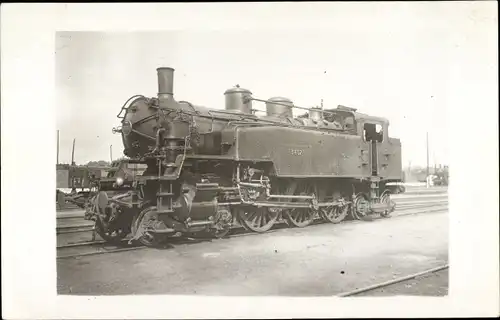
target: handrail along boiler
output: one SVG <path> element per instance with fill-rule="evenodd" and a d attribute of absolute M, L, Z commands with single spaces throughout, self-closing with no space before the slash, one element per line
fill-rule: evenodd
<path fill-rule="evenodd" d="M 176 101 L 173 92 L 174 68 L 158 68 L 158 97 L 132 96 L 120 110 L 121 127 L 112 130 L 122 135 L 124 151 L 129 163 L 138 163 L 147 167 L 142 174 L 134 176 L 130 185 L 119 196 L 119 200 L 107 196 L 106 190 L 101 190 L 95 200 L 94 217 L 101 227 L 100 231 L 110 239 L 132 232 L 133 238 L 146 245 L 153 245 L 179 233 L 209 232 L 218 237 L 226 235 L 234 222 L 253 232 L 264 232 L 270 229 L 277 220 L 284 219 L 291 227 L 305 227 L 318 217 L 328 222 L 337 223 L 349 216 L 355 219 L 367 219 L 372 213 L 388 217 L 396 205 L 390 200 L 391 190 L 386 183 L 402 181 L 400 140 L 388 136 L 388 120 L 359 113 L 356 109 L 342 106 L 328 110 L 295 106 L 291 100 L 279 96 L 266 100 L 254 98 L 250 91 L 237 86 L 225 91 L 225 110 L 213 110 L 184 101 Z M 265 115 L 256 115 L 253 102 L 265 102 L 266 108 Z M 306 115 L 293 118 L 293 109 L 305 109 Z"/>

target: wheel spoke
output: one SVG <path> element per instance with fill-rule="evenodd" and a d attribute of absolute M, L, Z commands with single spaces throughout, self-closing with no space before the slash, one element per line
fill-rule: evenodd
<path fill-rule="evenodd" d="M 314 213 L 315 212 L 310 209 L 304 209 L 300 208 L 302 209 L 293 209 L 285 213 L 285 216 L 286 220 L 290 226 L 301 228 L 305 227 L 309 225 L 313 222 L 314 218 Z"/>
<path fill-rule="evenodd" d="M 256 211 L 250 211 L 249 213 L 245 212 L 246 218 L 247 221 L 251 221 L 253 222 L 258 218 L 257 213 Z"/>
<path fill-rule="evenodd" d="M 238 209 L 238 215 L 240 219 L 240 223 L 244 226 L 243 227 L 251 231 L 258 232 L 265 232 L 269 230 L 273 225 L 277 218 L 277 213 L 270 212 L 265 208 L 251 208 L 250 214 L 245 214 L 243 209 Z"/>
<path fill-rule="evenodd" d="M 158 214 L 155 207 L 148 207 L 141 212 L 133 224 L 133 233 L 134 237 L 133 239 L 137 240 L 146 246 L 154 246 L 160 243 L 168 237 L 165 235 L 152 234 L 147 231 L 149 230 L 154 223 L 159 220 Z"/>
<path fill-rule="evenodd" d="M 127 234 L 123 229 L 119 228 L 110 230 L 108 225 L 102 221 L 100 216 L 98 216 L 96 221 L 95 224 L 95 229 L 97 233 L 104 240 L 108 242 L 113 243 L 120 242 Z"/>
<path fill-rule="evenodd" d="M 333 213 L 333 218 L 338 218 L 340 214 L 340 208 L 339 206 L 335 206 L 332 211 Z"/>
<path fill-rule="evenodd" d="M 373 220 L 369 215 L 367 211 L 369 203 L 367 194 L 363 193 L 359 193 L 355 198 L 354 203 L 354 207 L 355 219 L 360 220 L 370 221 Z"/>
<path fill-rule="evenodd" d="M 300 222 L 304 219 L 302 219 L 303 214 L 302 214 L 303 212 L 299 209 L 295 209 L 293 213 L 292 217 L 296 222 Z"/>
<path fill-rule="evenodd" d="M 384 204 L 390 204 L 391 202 L 390 195 L 390 191 L 387 190 L 382 193 L 380 202 Z M 391 215 L 392 211 L 389 210 L 381 214 L 381 217 L 388 217 Z"/>
<path fill-rule="evenodd" d="M 319 211 L 321 217 L 324 221 L 336 224 L 344 220 L 348 214 L 349 212 L 349 206 L 345 205 L 346 206 L 342 206 L 336 205 L 337 206 L 332 206 Z"/>
<path fill-rule="evenodd" d="M 265 225 L 268 221 L 269 216 L 267 212 L 262 215 L 262 220 L 261 225 Z"/>
<path fill-rule="evenodd" d="M 255 216 L 257 216 L 255 225 L 256 227 L 260 227 L 262 226 L 263 214 L 258 214 Z"/>
<path fill-rule="evenodd" d="M 300 208 L 296 208 L 286 211 L 284 216 L 288 225 L 294 227 L 305 227 L 309 225 L 313 222 L 314 218 L 314 212 L 312 209 Z M 299 185 L 295 190 L 294 195 L 310 195 L 314 189 L 312 185 L 302 184 L 303 185 Z"/>

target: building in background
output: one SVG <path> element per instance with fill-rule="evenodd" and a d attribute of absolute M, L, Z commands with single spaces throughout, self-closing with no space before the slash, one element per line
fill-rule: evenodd
<path fill-rule="evenodd" d="M 64 164 L 57 164 L 56 167 L 56 189 L 70 189 L 74 188 L 78 189 L 89 188 L 92 176 L 98 179 L 106 176 L 109 166 L 83 166 Z"/>
<path fill-rule="evenodd" d="M 449 167 L 446 165 L 440 165 L 429 168 L 429 175 L 432 176 L 432 184 L 437 185 L 448 185 Z M 425 183 L 427 178 L 427 172 L 425 167 L 415 167 L 411 169 L 407 168 L 404 170 L 405 182 L 420 182 Z"/>

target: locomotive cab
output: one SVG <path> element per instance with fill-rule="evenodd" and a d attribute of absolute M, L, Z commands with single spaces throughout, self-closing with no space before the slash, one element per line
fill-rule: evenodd
<path fill-rule="evenodd" d="M 325 113 L 324 116 L 325 120 L 331 123 L 334 123 L 339 125 L 341 129 L 347 133 L 352 134 L 357 134 L 358 132 L 356 125 L 356 119 L 354 113 L 354 111 L 357 109 L 340 106 L 335 109 L 327 109 L 328 113 Z"/>

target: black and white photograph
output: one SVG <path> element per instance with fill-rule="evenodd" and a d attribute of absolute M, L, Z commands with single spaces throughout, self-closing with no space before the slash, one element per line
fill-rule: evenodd
<path fill-rule="evenodd" d="M 57 254 L 58 294 L 136 294 L 261 295 L 312 296 L 350 293 L 356 296 L 406 294 L 446 296 L 448 288 L 448 174 L 447 133 L 443 87 L 446 75 L 446 38 L 424 36 L 425 47 L 402 33 L 387 38 L 374 32 L 360 33 L 303 31 L 292 34 L 285 32 L 139 32 L 117 33 L 91 32 L 57 32 L 56 37 L 56 102 L 59 149 L 57 168 Z M 413 85 L 396 93 L 392 89 L 402 80 Z M 345 43 L 343 48 L 321 46 L 329 41 Z M 413 101 L 401 104 L 401 96 L 415 94 Z M 266 49 L 256 53 L 252 48 L 261 41 Z M 428 120 L 423 110 L 433 110 L 434 117 Z M 299 39 L 300 47 L 283 52 Z M 128 277 L 133 272 L 141 273 L 141 280 Z M 419 279 L 405 277 L 416 273 Z M 423 59 L 431 55 L 432 63 Z"/>
<path fill-rule="evenodd" d="M 51 77 L 45 84 L 49 105 L 44 120 L 35 116 L 46 112 L 18 95 L 16 113 L 10 112 L 16 96 L 8 94 L 9 113 L 4 111 L 4 90 L 24 83 L 19 78 L 35 76 L 34 63 L 25 64 L 11 87 L 3 72 L 15 72 L 2 61 L 2 145 L 12 126 L 21 136 L 18 143 L 8 141 L 8 154 L 26 147 L 37 156 L 19 162 L 1 162 L 10 179 L 20 174 L 32 178 L 13 197 L 2 194 L 2 210 L 7 200 L 8 227 L 16 223 L 17 241 L 30 248 L 13 253 L 31 252 L 30 265 L 46 270 L 56 301 L 42 313 L 15 310 L 23 318 L 130 317 L 124 310 L 89 313 L 90 303 L 116 308 L 101 299 L 130 299 L 151 297 L 185 311 L 151 313 L 146 298 L 132 317 L 261 317 L 418 316 L 412 309 L 433 316 L 498 315 L 498 180 L 498 145 L 493 138 L 498 132 L 497 19 L 496 2 L 430 2 L 232 3 L 150 4 L 150 20 L 140 4 L 76 4 L 54 5 L 53 31 L 44 43 L 50 49 L 50 68 Z M 456 291 L 484 298 L 484 307 L 462 307 L 451 299 Z M 447 306 L 454 311 L 424 311 L 408 300 L 409 307 L 389 299 L 424 299 L 435 308 Z M 249 300 L 242 309 L 221 310 L 239 299 L 282 299 L 275 305 Z M 217 310 L 204 314 L 196 301 L 182 306 L 178 299 L 195 299 Z M 25 210 L 36 219 L 22 223 L 19 215 Z M 31 235 L 32 229 L 41 229 L 49 241 Z M 36 92 L 24 87 L 26 98 L 37 100 Z M 17 277 L 30 269 L 11 266 Z M 130 308 L 132 300 L 113 300 Z M 489 148 L 492 155 L 480 154 L 478 148 Z M 36 122 L 33 132 L 23 118 Z M 349 313 L 332 313 L 338 308 L 350 309 Z M 74 309 L 60 302 L 69 297 Z M 6 32 L 2 27 L 2 60 Z M 469 258 L 479 254 L 485 263 Z M 370 313 L 368 301 L 378 305 Z M 115 8 L 114 19 L 104 18 Z M 39 256 L 51 267 L 42 268 Z M 37 16 L 35 8 L 24 15 Z M 207 299 L 219 299 L 217 307 Z M 315 310 L 311 304 L 326 303 Z"/>

